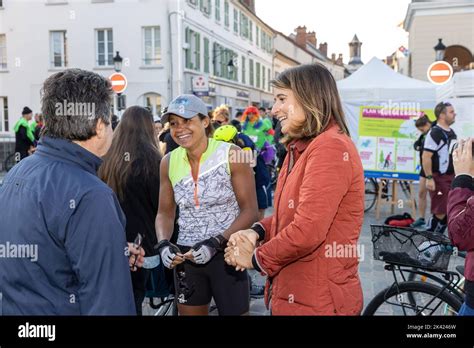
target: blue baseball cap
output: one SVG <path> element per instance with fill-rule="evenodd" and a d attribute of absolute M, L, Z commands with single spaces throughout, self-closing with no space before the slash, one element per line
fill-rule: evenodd
<path fill-rule="evenodd" d="M 208 111 L 206 106 L 202 100 L 194 95 L 188 94 L 184 94 L 175 98 L 169 105 L 165 113 L 162 115 L 161 120 L 163 124 L 169 121 L 169 116 L 173 114 L 186 119 L 190 119 L 194 117 L 199 114 L 206 116 L 208 115 Z"/>

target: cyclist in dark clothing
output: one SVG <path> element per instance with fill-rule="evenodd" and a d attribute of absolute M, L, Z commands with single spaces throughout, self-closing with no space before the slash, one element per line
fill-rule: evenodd
<path fill-rule="evenodd" d="M 147 109 L 137 106 L 132 106 L 125 111 L 119 124 L 115 131 L 114 137 L 110 148 L 99 171 L 100 178 L 109 185 L 119 198 L 120 205 L 126 216 L 126 237 L 128 242 L 135 242 L 139 233 L 143 241 L 142 246 L 145 251 L 146 260 L 150 260 L 155 254 L 154 246 L 157 242 L 154 225 L 156 214 L 158 210 L 159 186 L 160 188 L 159 168 L 161 159 L 154 128 L 153 117 Z M 142 304 L 146 291 L 146 284 L 151 274 L 149 269 L 140 268 L 135 272 L 131 272 L 133 289 L 137 314 L 142 315 Z"/>
<path fill-rule="evenodd" d="M 17 122 L 14 127 L 16 141 L 15 146 L 15 152 L 20 155 L 19 161 L 20 160 L 30 155 L 34 145 L 35 138 L 33 133 L 28 123 L 32 118 L 32 111 L 29 107 L 24 107 L 22 112 L 22 116 Z"/>

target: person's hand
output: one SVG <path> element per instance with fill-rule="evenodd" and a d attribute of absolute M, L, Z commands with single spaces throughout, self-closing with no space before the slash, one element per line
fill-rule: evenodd
<path fill-rule="evenodd" d="M 188 259 L 197 264 L 205 264 L 209 262 L 215 254 L 219 251 L 223 251 L 225 245 L 227 241 L 222 235 L 218 235 L 197 243 L 183 256 Z"/>
<path fill-rule="evenodd" d="M 167 240 L 161 240 L 155 247 L 158 251 L 164 266 L 170 269 L 172 269 L 185 261 L 185 257 L 180 251 L 178 247 Z"/>
<path fill-rule="evenodd" d="M 458 144 L 457 148 L 453 151 L 453 163 L 456 175 L 461 174 L 469 174 L 474 177 L 474 161 L 472 151 L 472 147 L 473 139 L 469 138 L 465 140 L 461 140 Z"/>
<path fill-rule="evenodd" d="M 138 247 L 133 243 L 128 243 L 129 260 L 129 264 L 131 271 L 136 271 L 140 266 L 140 268 L 143 266 L 145 253 L 144 249 L 142 247 Z"/>
<path fill-rule="evenodd" d="M 36 151 L 36 147 L 30 146 L 30 147 L 27 152 L 28 152 L 29 155 L 31 155 Z"/>
<path fill-rule="evenodd" d="M 241 230 L 234 233 L 230 236 L 228 244 L 230 246 L 235 246 L 236 242 L 237 241 L 239 236 L 245 235 L 253 244 L 255 246 L 259 237 L 257 233 L 252 229 L 248 229 L 244 230 Z"/>
<path fill-rule="evenodd" d="M 232 241 L 228 244 L 229 246 L 225 249 L 225 253 L 224 257 L 226 262 L 230 265 L 235 266 L 237 271 L 243 271 L 246 269 L 253 269 L 252 259 L 255 248 L 256 242 L 255 238 L 251 240 L 246 234 L 242 233 L 234 237 Z"/>
<path fill-rule="evenodd" d="M 434 191 L 436 188 L 435 182 L 433 178 L 431 179 L 426 179 L 426 188 L 431 191 Z"/>

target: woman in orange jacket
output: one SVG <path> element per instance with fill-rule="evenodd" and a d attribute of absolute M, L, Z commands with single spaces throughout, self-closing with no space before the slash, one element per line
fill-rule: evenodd
<path fill-rule="evenodd" d="M 273 81 L 275 103 L 271 112 L 281 121 L 284 139 L 288 152 L 280 173 L 276 190 L 274 215 L 266 218 L 253 225 L 251 229 L 239 231 L 230 238 L 225 257 L 227 262 L 241 270 L 254 268 L 268 276 L 265 294 L 266 305 L 271 308 L 272 315 L 359 315 L 363 305 L 363 297 L 358 272 L 357 242 L 362 227 L 364 211 L 364 179 L 362 165 L 356 148 L 350 137 L 334 78 L 323 65 L 314 64 L 300 66 L 286 70 Z M 255 247 L 259 241 L 261 246 Z"/>

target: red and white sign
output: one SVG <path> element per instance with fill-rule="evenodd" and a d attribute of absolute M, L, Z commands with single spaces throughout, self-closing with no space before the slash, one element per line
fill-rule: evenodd
<path fill-rule="evenodd" d="M 112 88 L 117 94 L 119 93 L 123 93 L 125 90 L 127 86 L 127 80 L 125 76 L 121 73 L 114 73 L 108 78 L 111 82 Z"/>
<path fill-rule="evenodd" d="M 208 96 L 209 94 L 209 82 L 207 77 L 205 76 L 197 76 L 192 78 L 192 89 L 194 94 L 198 96 Z"/>
<path fill-rule="evenodd" d="M 432 83 L 437 85 L 441 85 L 446 83 L 452 78 L 453 74 L 453 70 L 452 66 L 448 63 L 444 61 L 438 61 L 431 64 L 428 69 L 427 74 L 428 80 Z"/>

